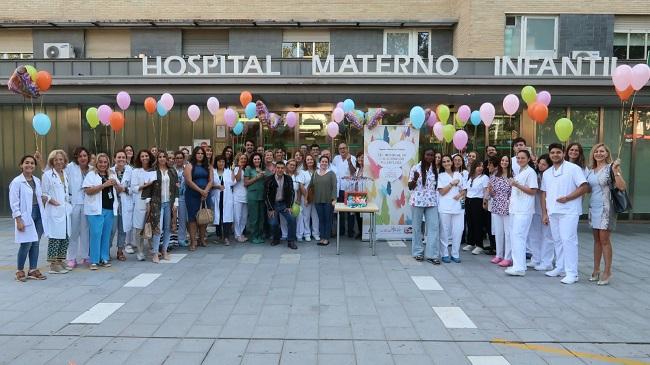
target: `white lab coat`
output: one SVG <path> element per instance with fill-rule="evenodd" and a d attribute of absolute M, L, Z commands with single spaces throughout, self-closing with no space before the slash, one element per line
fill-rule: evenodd
<path fill-rule="evenodd" d="M 133 218 L 134 204 L 132 194 L 129 189 L 131 184 L 133 169 L 130 165 L 126 165 L 122 180 L 120 184 L 127 189 L 119 195 L 119 202 L 121 210 L 121 215 L 123 232 L 127 233 L 131 231 Z M 111 170 L 117 179 L 115 167 L 112 167 Z"/>
<path fill-rule="evenodd" d="M 223 220 L 224 223 L 229 223 L 233 222 L 234 214 L 234 200 L 232 188 L 234 184 L 232 172 L 230 169 L 226 168 L 223 173 L 224 187 L 224 194 L 223 211 L 224 215 Z M 221 191 L 215 188 L 212 192 L 212 196 L 214 211 L 214 224 L 218 225 L 220 221 L 220 214 L 219 207 Z M 221 183 L 216 169 L 214 169 L 213 178 L 213 186 L 219 186 Z"/>
<path fill-rule="evenodd" d="M 135 168 L 131 174 L 130 192 L 133 200 L 132 227 L 138 229 L 142 229 L 144 228 L 147 205 L 150 199 L 142 199 L 142 192 L 139 187 L 148 182 L 151 179 L 147 176 L 148 172 L 141 168 Z"/>
<path fill-rule="evenodd" d="M 92 195 L 85 193 L 84 200 L 84 215 L 98 215 L 102 214 L 102 192 L 100 191 Z M 94 187 L 102 184 L 102 179 L 96 170 L 93 170 L 88 173 L 84 179 L 82 186 L 84 188 Z M 113 197 L 113 215 L 117 217 L 118 209 L 118 204 L 117 193 L 114 187 L 112 187 Z M 115 176 L 109 171 L 109 178 L 115 178 Z"/>
<path fill-rule="evenodd" d="M 65 171 L 66 175 L 70 189 L 69 193 L 71 200 L 71 205 L 79 205 L 84 204 L 84 197 L 85 193 L 82 187 L 84 176 L 79 166 L 75 162 L 71 162 L 66 166 Z M 91 170 L 92 168 L 88 169 Z"/>
<path fill-rule="evenodd" d="M 15 243 L 37 242 L 39 239 L 35 224 L 31 216 L 33 201 L 33 190 L 22 173 L 10 182 L 9 196 L 10 206 L 12 213 L 12 218 L 21 217 L 25 227 L 24 231 L 20 232 L 15 225 Z M 44 209 L 41 197 L 42 195 L 41 181 L 34 175 L 33 177 L 39 209 L 42 217 L 44 216 Z M 41 218 L 44 232 L 47 232 L 47 221 Z"/>
<path fill-rule="evenodd" d="M 45 213 L 42 220 L 47 222 L 48 229 L 44 234 L 50 238 L 57 239 L 65 239 L 70 235 L 71 229 L 71 220 L 72 206 L 70 203 L 69 186 L 68 179 L 64 170 L 62 173 L 64 178 L 63 183 L 55 170 L 52 169 L 44 171 L 42 179 L 42 190 L 43 194 L 47 199 L 45 206 Z M 49 203 L 52 199 L 60 204 L 56 206 Z"/>

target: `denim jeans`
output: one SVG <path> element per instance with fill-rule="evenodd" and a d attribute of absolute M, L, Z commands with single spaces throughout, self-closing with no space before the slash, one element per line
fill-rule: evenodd
<path fill-rule="evenodd" d="M 123 222 L 122 215 L 117 215 L 115 219 L 114 223 L 117 222 L 117 224 L 113 224 L 113 228 L 111 233 L 110 246 L 112 248 L 112 242 L 117 235 L 116 244 L 118 248 L 125 248 L 126 242 L 127 234 L 131 234 L 124 232 L 123 227 Z"/>
<path fill-rule="evenodd" d="M 318 216 L 319 223 L 319 227 L 321 238 L 328 241 L 331 237 L 332 226 L 333 208 L 332 204 L 328 202 L 329 203 L 316 203 L 315 206 Z"/>
<path fill-rule="evenodd" d="M 162 234 L 163 240 L 163 250 L 166 251 L 168 247 L 170 239 L 171 231 L 171 208 L 169 202 L 161 203 L 160 221 L 159 223 L 160 233 L 152 235 L 152 251 L 155 255 L 159 252 L 161 237 Z"/>
<path fill-rule="evenodd" d="M 411 207 L 412 213 L 413 228 L 412 243 L 412 256 L 416 257 L 417 256 L 423 255 L 427 258 L 439 258 L 439 251 L 438 247 L 439 237 L 439 218 L 437 208 L 438 207 L 435 206 L 431 207 Z M 422 241 L 422 217 L 425 216 L 426 240 L 426 246 L 423 248 Z"/>
<path fill-rule="evenodd" d="M 102 209 L 102 213 L 98 215 L 86 215 L 90 232 L 90 264 L 97 264 L 100 262 L 108 262 L 110 259 L 110 241 L 114 217 L 112 209 Z"/>
<path fill-rule="evenodd" d="M 271 230 L 274 239 L 278 241 L 281 237 L 280 220 L 280 216 L 284 217 L 287 223 L 288 232 L 287 241 L 296 241 L 296 218 L 292 215 L 290 211 L 287 211 L 287 207 L 286 203 L 282 202 L 274 202 L 274 211 L 275 213 L 272 218 L 269 218 L 269 222 Z"/>
<path fill-rule="evenodd" d="M 187 242 L 187 224 L 188 218 L 187 209 L 183 195 L 179 195 L 178 218 L 178 241 L 179 245 L 183 246 L 187 246 L 186 240 Z"/>
<path fill-rule="evenodd" d="M 36 269 L 38 265 L 39 245 L 40 240 L 43 233 L 43 229 L 40 211 L 38 205 L 33 205 L 31 216 L 35 225 L 38 237 L 38 241 L 21 243 L 20 246 L 17 257 L 17 269 L 20 271 L 24 270 L 24 267 L 27 257 L 29 257 L 29 264 L 30 270 Z"/>

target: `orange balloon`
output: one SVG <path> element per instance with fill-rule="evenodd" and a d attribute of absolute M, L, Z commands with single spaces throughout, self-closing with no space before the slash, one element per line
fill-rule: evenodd
<path fill-rule="evenodd" d="M 38 71 L 36 79 L 36 83 L 40 91 L 43 92 L 49 90 L 51 86 L 52 81 L 52 77 L 50 73 L 46 71 Z"/>
<path fill-rule="evenodd" d="M 527 109 L 527 113 L 529 117 L 533 120 L 535 120 L 535 115 L 534 111 L 538 104 L 537 102 L 532 102 L 534 103 L 528 104 Z"/>
<path fill-rule="evenodd" d="M 251 102 L 253 98 L 251 93 L 248 91 L 242 91 L 240 95 L 240 102 L 243 107 L 245 107 Z"/>
<path fill-rule="evenodd" d="M 153 114 L 156 110 L 157 103 L 155 99 L 152 97 L 147 97 L 144 102 L 144 107 L 145 109 L 148 114 Z"/>
<path fill-rule="evenodd" d="M 109 117 L 110 126 L 114 132 L 119 132 L 124 126 L 125 121 L 124 116 L 121 112 L 112 112 Z"/>
<path fill-rule="evenodd" d="M 615 88 L 617 94 L 622 102 L 628 101 L 634 92 L 634 90 L 632 86 L 630 85 L 627 89 L 623 90 L 622 91 Z"/>
<path fill-rule="evenodd" d="M 545 122 L 548 117 L 548 107 L 544 104 L 539 102 L 535 102 L 536 106 L 533 109 L 534 118 L 533 118 L 537 123 L 541 124 Z"/>

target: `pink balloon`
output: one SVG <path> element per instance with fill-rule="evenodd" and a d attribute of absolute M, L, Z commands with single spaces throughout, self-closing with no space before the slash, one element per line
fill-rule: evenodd
<path fill-rule="evenodd" d="M 536 101 L 541 103 L 547 106 L 550 104 L 551 100 L 551 94 L 547 91 L 543 90 L 545 91 L 541 91 L 537 94 Z"/>
<path fill-rule="evenodd" d="M 479 110 L 482 122 L 483 121 L 485 125 L 485 126 L 489 127 L 491 125 L 493 120 L 495 116 L 495 109 L 492 103 L 487 102 L 482 104 Z"/>
<path fill-rule="evenodd" d="M 227 126 L 232 128 L 235 123 L 235 122 L 238 117 L 237 113 L 231 108 L 227 108 L 224 114 L 224 118 L 227 125 Z"/>
<path fill-rule="evenodd" d="M 172 95 L 168 93 L 164 93 L 161 97 L 161 101 L 166 110 L 169 111 L 171 110 L 174 104 L 174 99 Z"/>
<path fill-rule="evenodd" d="M 338 135 L 339 131 L 339 127 L 337 123 L 333 122 L 329 122 L 326 128 L 328 134 L 331 138 L 335 138 Z"/>
<path fill-rule="evenodd" d="M 188 107 L 187 114 L 189 118 L 192 122 L 196 122 L 198 119 L 200 115 L 200 110 L 198 106 L 196 105 L 191 105 Z"/>
<path fill-rule="evenodd" d="M 636 91 L 640 90 L 647 84 L 650 79 L 650 67 L 645 64 L 638 64 L 633 67 L 632 66 L 631 82 L 632 88 Z"/>
<path fill-rule="evenodd" d="M 466 147 L 468 141 L 468 137 L 467 133 L 463 130 L 457 130 L 454 135 L 453 138 L 453 143 L 455 147 L 459 150 L 461 150 Z"/>
<path fill-rule="evenodd" d="M 435 123 L 433 127 L 433 132 L 436 137 L 439 141 L 442 141 L 444 136 L 443 135 L 443 124 L 439 121 Z"/>
<path fill-rule="evenodd" d="M 464 123 L 465 123 L 469 120 L 471 113 L 471 109 L 466 105 L 461 105 L 458 110 L 457 114 L 459 119 Z"/>
<path fill-rule="evenodd" d="M 215 97 L 210 97 L 207 101 L 207 106 L 210 113 L 214 116 L 218 111 L 220 106 L 219 103 L 218 99 Z"/>
<path fill-rule="evenodd" d="M 338 102 L 336 106 L 336 108 L 344 109 L 343 108 L 343 102 Z"/>
<path fill-rule="evenodd" d="M 338 108 L 338 106 L 333 112 L 333 119 L 336 123 L 340 123 L 343 120 L 344 116 L 344 112 L 342 108 Z"/>
<path fill-rule="evenodd" d="M 285 119 L 286 119 L 286 123 L 288 127 L 292 128 L 296 126 L 298 117 L 296 113 L 294 112 L 288 112 Z"/>
<path fill-rule="evenodd" d="M 429 110 L 429 116 L 427 120 L 427 125 L 432 128 L 438 121 L 437 116 L 435 112 L 431 110 L 427 109 L 428 110 Z"/>
<path fill-rule="evenodd" d="M 516 95 L 512 94 L 509 94 L 504 97 L 503 102 L 503 108 L 507 115 L 512 115 L 518 111 L 519 105 L 520 104 L 519 99 Z"/>
<path fill-rule="evenodd" d="M 116 99 L 117 103 L 120 109 L 125 110 L 129 107 L 131 102 L 131 98 L 129 94 L 125 91 L 121 91 L 117 94 Z"/>
<path fill-rule="evenodd" d="M 619 90 L 626 90 L 630 86 L 632 79 L 632 68 L 627 65 L 620 65 L 619 64 L 612 75 L 612 79 L 615 87 Z"/>
<path fill-rule="evenodd" d="M 100 105 L 98 109 L 98 116 L 101 123 L 106 126 L 110 124 L 110 116 L 113 111 L 108 105 Z"/>

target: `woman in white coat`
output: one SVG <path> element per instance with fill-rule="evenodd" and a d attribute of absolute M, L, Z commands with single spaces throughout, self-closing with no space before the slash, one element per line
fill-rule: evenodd
<path fill-rule="evenodd" d="M 114 186 L 118 194 L 118 202 L 119 204 L 116 224 L 113 224 L 113 228 L 111 240 L 117 235 L 117 259 L 120 261 L 126 261 L 126 256 L 124 253 L 125 247 L 132 244 L 133 199 L 129 190 L 132 177 L 133 168 L 127 164 L 128 156 L 124 150 L 118 150 L 114 155 L 114 166 L 110 169 L 117 179 L 118 183 Z"/>
<path fill-rule="evenodd" d="M 226 161 L 225 156 L 221 155 L 215 157 L 214 166 L 212 191 L 212 195 L 214 214 L 214 223 L 217 227 L 217 234 L 221 236 L 225 246 L 230 245 L 229 237 L 231 232 L 231 228 L 234 216 L 234 207 L 233 188 L 234 180 L 232 172 L 226 165 Z"/>
<path fill-rule="evenodd" d="M 71 227 L 68 250 L 66 255 L 67 263 L 67 267 L 72 268 L 76 267 L 78 260 L 81 260 L 81 264 L 88 264 L 89 252 L 89 230 L 86 219 L 83 212 L 84 198 L 85 194 L 82 185 L 84 178 L 90 169 L 89 162 L 90 154 L 84 147 L 80 146 L 75 149 L 73 155 L 72 160 L 67 166 L 65 170 L 68 180 L 70 190 L 69 192 L 72 206 L 71 221 L 75 222 Z"/>
<path fill-rule="evenodd" d="M 28 155 L 23 157 L 20 162 L 22 173 L 12 180 L 9 189 L 9 198 L 12 217 L 15 221 L 15 242 L 20 244 L 17 260 L 17 270 L 15 277 L 17 281 L 24 282 L 29 279 L 43 280 L 47 277 L 40 273 L 37 267 L 39 251 L 39 242 L 47 223 L 41 219 L 44 213 L 42 197 L 41 183 L 39 179 L 33 175 L 37 162 L 33 156 Z M 29 270 L 26 276 L 24 270 L 25 261 L 29 255 Z"/>
<path fill-rule="evenodd" d="M 136 258 L 140 261 L 145 261 L 145 249 L 144 240 L 142 236 L 142 230 L 144 228 L 149 199 L 142 198 L 142 191 L 153 183 L 156 178 L 155 171 L 151 174 L 153 164 L 155 160 L 151 152 L 143 149 L 139 151 L 135 157 L 134 168 L 131 178 L 130 192 L 134 203 L 132 222 L 133 231 L 132 234 L 133 240 L 137 250 Z"/>
<path fill-rule="evenodd" d="M 48 230 L 45 232 L 48 237 L 48 241 L 47 260 L 50 264 L 49 274 L 64 274 L 70 271 L 64 264 L 69 242 L 69 237 L 71 230 L 71 217 L 72 207 L 70 203 L 69 192 L 69 184 L 64 169 L 68 162 L 67 154 L 62 150 L 54 150 L 48 155 L 47 168 L 43 174 L 42 181 L 42 188 L 45 202 L 44 217 L 47 222 Z"/>
<path fill-rule="evenodd" d="M 235 159 L 236 165 L 233 170 L 233 188 L 234 214 L 233 220 L 234 224 L 234 237 L 236 241 L 242 243 L 247 241 L 244 232 L 247 222 L 248 213 L 247 194 L 247 190 L 244 181 L 244 172 L 248 163 L 248 156 L 244 153 L 239 153 Z"/>

